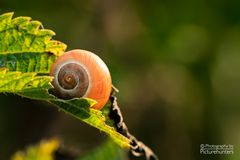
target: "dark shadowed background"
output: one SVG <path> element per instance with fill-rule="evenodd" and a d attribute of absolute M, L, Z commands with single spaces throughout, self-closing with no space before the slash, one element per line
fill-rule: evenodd
<path fill-rule="evenodd" d="M 236 160 L 240 159 L 240 72 L 240 0 L 213 0 L 209 1 L 203 0 L 158 0 L 140 1 L 134 0 L 130 1 L 124 0 L 91 0 L 87 1 L 75 0 L 43 0 L 39 1 L 23 0 L 0 0 L 0 13 L 14 11 L 16 16 L 29 16 L 42 22 L 45 28 L 54 30 L 57 34 L 54 39 L 60 40 L 68 45 L 68 50 L 79 48 L 89 50 L 99 55 L 107 64 L 111 72 L 114 85 L 119 89 L 118 100 L 127 124 L 131 132 L 137 137 L 153 148 L 161 160 L 199 160 L 203 158 L 221 160 L 229 159 Z M 42 102 L 34 101 L 3 93 L 0 97 L 0 159 L 4 160 L 9 158 L 15 151 L 21 149 L 46 137 L 59 136 L 63 139 L 66 145 L 78 148 L 81 153 L 85 153 L 93 148 L 105 138 L 99 131 L 59 111 L 54 107 Z M 234 155 L 203 156 L 199 153 L 200 144 L 234 144 Z"/>

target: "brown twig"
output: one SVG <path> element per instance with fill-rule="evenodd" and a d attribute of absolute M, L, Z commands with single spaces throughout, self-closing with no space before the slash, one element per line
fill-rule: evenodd
<path fill-rule="evenodd" d="M 133 155 L 137 157 L 144 156 L 146 157 L 146 160 L 158 160 L 157 156 L 154 153 L 151 149 L 142 142 L 137 140 L 129 131 L 125 123 L 124 123 L 122 114 L 120 109 L 117 103 L 117 98 L 115 95 L 118 91 L 118 89 L 116 87 L 112 86 L 112 91 L 110 96 L 111 106 L 110 117 L 114 122 L 115 128 L 116 126 L 117 131 L 126 137 L 130 139 L 131 143 L 131 148 L 130 150 Z"/>

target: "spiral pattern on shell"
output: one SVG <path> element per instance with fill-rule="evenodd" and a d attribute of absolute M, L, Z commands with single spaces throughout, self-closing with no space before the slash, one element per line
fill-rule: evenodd
<path fill-rule="evenodd" d="M 96 100 L 97 104 L 92 107 L 96 109 L 101 109 L 105 105 L 109 98 L 111 90 L 112 85 L 110 73 L 105 63 L 96 55 L 91 52 L 84 50 L 73 50 L 67 52 L 63 55 L 59 57 L 55 63 L 51 67 L 50 75 L 54 77 L 52 83 L 54 87 L 53 90 L 54 94 L 59 97 L 65 99 L 69 99 L 77 97 L 81 97 L 90 98 Z"/>

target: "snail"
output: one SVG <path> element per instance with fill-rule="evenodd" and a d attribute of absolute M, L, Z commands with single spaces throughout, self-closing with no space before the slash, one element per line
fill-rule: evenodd
<path fill-rule="evenodd" d="M 109 98 L 112 86 L 112 82 L 111 78 L 110 73 L 106 65 L 102 60 L 102 59 L 93 53 L 85 50 L 75 49 L 77 50 L 72 50 L 67 52 L 58 58 L 51 67 L 50 76 L 54 76 L 52 83 L 53 87 L 53 93 L 57 96 L 63 99 L 69 99 L 79 97 L 90 98 L 95 100 L 98 102 L 92 107 L 100 110 L 107 102 Z"/>

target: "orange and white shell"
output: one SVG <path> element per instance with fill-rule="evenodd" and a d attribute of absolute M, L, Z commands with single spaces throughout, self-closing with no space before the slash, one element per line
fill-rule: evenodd
<path fill-rule="evenodd" d="M 96 109 L 101 109 L 107 102 L 109 98 L 111 92 L 112 84 L 110 73 L 106 65 L 102 60 L 102 59 L 93 53 L 85 50 L 75 49 L 77 50 L 72 50 L 67 52 L 63 55 L 58 58 L 51 68 L 50 75 L 54 77 L 52 83 L 54 87 L 53 92 L 59 97 L 65 99 L 69 99 L 79 97 L 91 98 L 98 102 L 92 107 Z"/>

